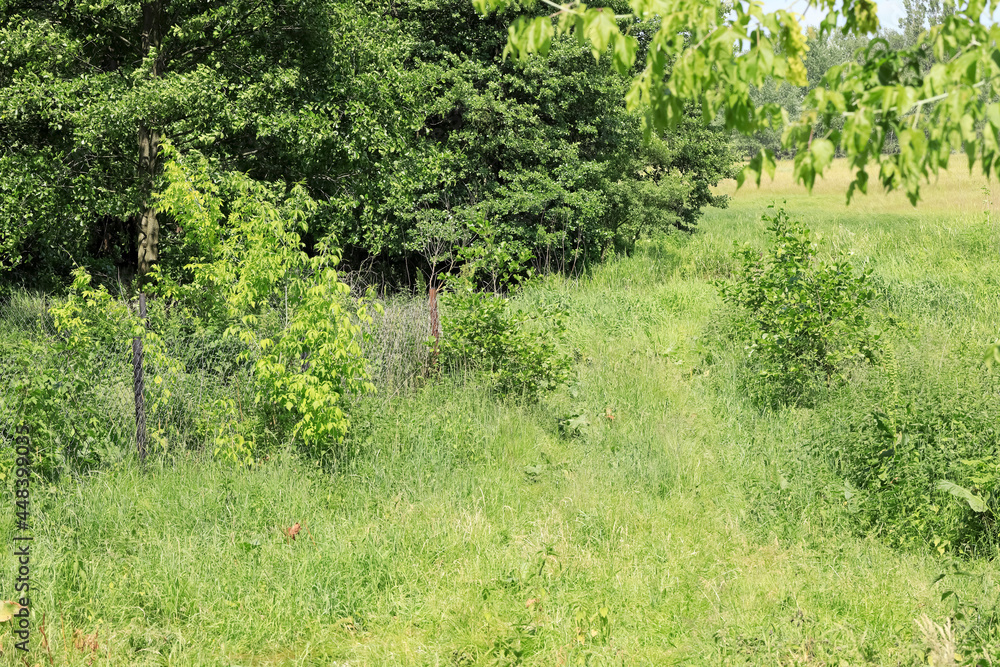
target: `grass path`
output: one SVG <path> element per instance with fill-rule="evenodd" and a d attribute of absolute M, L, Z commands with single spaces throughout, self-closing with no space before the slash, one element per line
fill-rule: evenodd
<path fill-rule="evenodd" d="M 957 178 L 928 193 L 929 206 L 915 212 L 889 197 L 872 197 L 848 210 L 821 186 L 811 200 L 780 181 L 762 192 L 741 192 L 730 209 L 710 213 L 692 240 L 649 244 L 633 257 L 611 261 L 580 282 L 548 280 L 523 298 L 564 300 L 570 311 L 570 341 L 581 359 L 574 382 L 537 405 L 499 404 L 472 385 L 433 384 L 378 410 L 356 415 L 355 458 L 332 477 L 288 455 L 249 473 L 180 457 L 143 475 L 125 467 L 35 493 L 33 664 L 194 665 L 780 665 L 916 665 L 940 638 L 927 636 L 916 623 L 924 615 L 943 625 L 955 600 L 940 600 L 945 585 L 967 600 L 987 602 L 996 594 L 995 564 L 982 560 L 963 564 L 969 575 L 932 584 L 948 563 L 926 551 L 900 552 L 854 532 L 839 481 L 806 453 L 808 411 L 763 415 L 747 408 L 727 378 L 726 364 L 705 365 L 704 332 L 720 302 L 709 281 L 727 273 L 731 242 L 762 239 L 759 215 L 772 194 L 786 197 L 793 214 L 808 215 L 835 245 L 875 259 L 881 279 L 912 288 L 907 307 L 919 324 L 909 339 L 915 354 L 933 354 L 948 337 L 985 335 L 996 328 L 997 235 L 986 223 L 975 183 Z M 964 303 L 961 317 L 927 306 L 927 296 Z M 581 415 L 589 422 L 576 433 L 560 431 L 559 420 Z M 21 665 L 6 634 L 2 637 L 5 663 Z M 280 532 L 297 521 L 305 526 L 293 543 Z M 5 553 L 0 572 L 13 572 L 13 558 Z M 38 630 L 44 615 L 48 652 Z"/>

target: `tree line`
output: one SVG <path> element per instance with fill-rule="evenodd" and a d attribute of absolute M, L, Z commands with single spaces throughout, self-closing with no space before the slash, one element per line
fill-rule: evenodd
<path fill-rule="evenodd" d="M 517 260 L 516 270 L 576 271 L 610 252 L 627 250 L 641 234 L 672 228 L 693 229 L 704 206 L 726 204 L 709 187 L 733 173 L 733 154 L 727 132 L 703 125 L 697 105 L 687 105 L 684 122 L 644 139 L 640 115 L 627 110 L 623 98 L 633 71 L 621 72 L 572 38 L 557 39 L 548 54 L 524 59 L 505 58 L 508 25 L 529 8 L 524 2 L 485 17 L 467 0 L 393 0 L 365 4 L 350 0 L 172 0 L 54 3 L 29 0 L 0 1 L 0 281 L 58 291 L 76 266 L 85 266 L 99 281 L 129 284 L 155 266 L 181 280 L 192 258 L 183 226 L 155 206 L 154 194 L 163 188 L 161 148 L 168 143 L 181 155 L 196 154 L 220 182 L 226 174 L 244 174 L 278 198 L 299 184 L 314 202 L 303 238 L 308 253 L 322 242 L 340 247 L 347 267 L 372 273 L 381 284 L 408 287 L 432 281 L 462 262 L 462 250 L 488 239 Z M 640 51 L 655 31 L 655 22 L 637 31 Z"/>

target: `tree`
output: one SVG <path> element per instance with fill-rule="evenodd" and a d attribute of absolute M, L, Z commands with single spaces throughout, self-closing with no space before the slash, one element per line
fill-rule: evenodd
<path fill-rule="evenodd" d="M 699 102 L 706 122 L 720 115 L 726 127 L 747 134 L 771 127 L 783 127 L 782 147 L 795 151 L 794 178 L 810 188 L 840 148 L 857 171 L 846 195 L 867 189 L 869 167 L 877 166 L 883 187 L 904 189 L 914 205 L 919 198 L 921 181 L 947 166 L 952 150 L 966 153 L 971 168 L 977 161 L 986 176 L 1000 166 L 1000 105 L 995 100 L 995 83 L 1000 74 L 1000 27 L 979 24 L 986 0 L 963 0 L 952 14 L 942 11 L 941 23 L 919 34 L 914 44 L 898 51 L 868 49 L 861 62 L 847 62 L 829 69 L 803 101 L 803 112 L 794 122 L 777 104 L 756 105 L 749 92 L 769 80 L 799 86 L 807 85 L 806 36 L 796 16 L 788 11 L 767 12 L 750 0 L 737 0 L 732 6 L 717 0 L 695 3 L 678 0 L 631 0 L 628 13 L 615 15 L 610 9 L 588 7 L 575 1 L 563 5 L 542 1 L 555 10 L 552 17 L 522 17 L 510 28 L 508 49 L 514 56 L 549 50 L 554 36 L 571 33 L 592 46 L 596 58 L 610 49 L 613 62 L 624 72 L 635 64 L 637 39 L 629 32 L 634 21 L 661 17 L 660 26 L 626 97 L 631 109 L 643 109 L 647 131 L 677 124 L 686 103 Z M 820 0 L 817 5 L 828 13 L 818 29 L 821 38 L 838 31 L 844 35 L 871 35 L 879 29 L 875 3 L 870 0 Z M 774 170 L 774 152 L 762 149 L 740 175 L 740 183 Z M 483 13 L 509 4 L 509 0 L 472 0 Z M 920 66 L 928 50 L 936 60 L 926 71 Z M 898 139 L 898 151 L 883 152 L 887 140 Z M 818 120 L 827 128 L 821 136 L 813 136 Z M 833 120 L 843 118 L 842 128 Z"/>
<path fill-rule="evenodd" d="M 943 24 L 945 18 L 954 14 L 954 7 L 939 0 L 903 0 L 905 16 L 899 19 L 898 23 L 904 45 L 909 47 L 918 43 L 921 34 L 930 27 Z"/>
<path fill-rule="evenodd" d="M 354 265 L 374 257 L 390 267 L 419 267 L 433 282 L 440 271 L 454 266 L 454 247 L 485 242 L 484 233 L 516 254 L 533 255 L 538 269 L 574 269 L 612 249 L 628 250 L 637 234 L 672 227 L 692 228 L 704 206 L 724 203 L 710 194 L 708 186 L 728 174 L 733 160 L 721 133 L 686 123 L 663 135 L 659 149 L 643 148 L 640 116 L 627 110 L 623 100 L 629 80 L 606 61 L 595 61 L 589 50 L 570 38 L 555 39 L 545 58 L 504 59 L 507 26 L 524 5 L 486 17 L 478 16 L 466 0 L 406 0 L 398 4 L 397 15 L 413 42 L 406 64 L 428 92 L 417 100 L 423 125 L 410 150 L 371 207 L 378 211 L 345 235 Z"/>
<path fill-rule="evenodd" d="M 357 207 L 357 198 L 381 173 L 371 165 L 400 148 L 398 138 L 410 132 L 396 102 L 399 77 L 388 76 L 407 44 L 378 8 L 361 7 L 346 0 L 246 0 L 124 1 L 57 3 L 34 0 L 0 0 L 0 185 L 0 272 L 20 269 L 22 277 L 65 277 L 74 260 L 90 264 L 109 277 L 146 272 L 158 259 L 181 266 L 185 260 L 162 252 L 184 233 L 180 226 L 163 224 L 150 199 L 159 172 L 158 145 L 166 137 L 181 151 L 197 150 L 206 155 L 215 170 L 247 173 L 258 181 L 303 182 L 323 205 L 316 216 L 330 222 Z"/>

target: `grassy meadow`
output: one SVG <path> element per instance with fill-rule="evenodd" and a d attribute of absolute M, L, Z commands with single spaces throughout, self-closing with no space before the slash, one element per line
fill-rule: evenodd
<path fill-rule="evenodd" d="M 994 389 L 979 361 L 1000 327 L 1000 190 L 957 169 L 928 186 L 917 209 L 900 194 L 872 194 L 844 203 L 848 174 L 841 164 L 809 195 L 791 183 L 789 164 L 783 163 L 774 181 L 735 192 L 729 209 L 708 211 L 696 234 L 644 242 L 633 256 L 609 260 L 578 281 L 551 277 L 520 296 L 523 302 L 561 300 L 569 312 L 568 341 L 577 358 L 571 383 L 533 404 L 497 400 L 472 381 L 446 379 L 356 406 L 349 452 L 333 473 L 288 453 L 248 470 L 183 452 L 158 457 L 146 473 L 127 463 L 33 493 L 32 602 L 34 627 L 28 665 L 939 665 L 999 663 L 1000 576 L 995 546 L 964 550 L 907 536 L 888 524 L 859 523 L 850 488 L 823 454 L 826 441 L 849 442 L 851 420 L 880 400 L 926 405 L 964 406 L 997 420 L 984 396 Z M 733 274 L 732 242 L 766 243 L 762 212 L 775 200 L 825 238 L 824 252 L 845 251 L 858 266 L 868 265 L 881 295 L 877 313 L 888 358 L 809 408 L 762 411 L 749 404 L 736 379 L 741 351 L 718 335 L 723 304 L 713 283 Z M 6 629 L 0 635 L 4 664 L 24 664 Z M 8 549 L 0 559 L 5 591 L 17 564 Z M 303 528 L 292 541 L 282 531 L 298 522 Z M 942 494 L 940 512 L 958 500 Z"/>

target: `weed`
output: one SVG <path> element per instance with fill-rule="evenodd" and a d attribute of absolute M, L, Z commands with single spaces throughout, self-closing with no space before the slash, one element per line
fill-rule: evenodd
<path fill-rule="evenodd" d="M 930 370 L 910 360 L 887 377 L 877 369 L 854 375 L 854 386 L 832 395 L 828 404 L 817 409 L 812 447 L 818 455 L 828 460 L 857 492 L 857 516 L 863 526 L 899 545 L 929 544 L 940 551 L 989 549 L 997 533 L 996 517 L 1000 479 L 1000 433 L 995 416 L 1000 410 L 996 379 L 982 373 L 973 362 L 950 359 L 950 372 L 964 378 L 959 386 L 929 378 Z"/>

